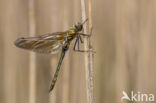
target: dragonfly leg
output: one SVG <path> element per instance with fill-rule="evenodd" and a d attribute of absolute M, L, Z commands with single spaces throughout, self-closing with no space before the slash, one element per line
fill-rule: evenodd
<path fill-rule="evenodd" d="M 78 33 L 80 35 L 88 37 L 91 37 L 91 34 L 90 34 Z"/>
<path fill-rule="evenodd" d="M 93 33 L 91 32 L 93 32 L 93 28 L 91 28 L 91 30 L 90 34 L 78 33 L 80 35 L 84 36 L 91 37 Z"/>
<path fill-rule="evenodd" d="M 82 39 L 80 35 L 77 35 L 76 41 L 75 41 L 73 50 L 75 51 L 76 49 L 76 44 L 79 51 L 80 48 L 79 45 L 79 41 L 80 39 L 81 43 L 83 43 Z M 78 44 L 78 45 L 77 46 L 77 44 Z"/>
<path fill-rule="evenodd" d="M 76 52 L 88 52 L 97 53 L 95 51 L 91 50 L 80 50 L 72 49 Z"/>
<path fill-rule="evenodd" d="M 75 50 L 75 49 L 77 42 L 77 38 L 74 44 L 73 50 Z"/>
<path fill-rule="evenodd" d="M 80 49 L 79 44 L 79 37 L 78 35 L 77 40 L 78 46 L 77 44 L 78 51 Z"/>
<path fill-rule="evenodd" d="M 82 43 L 84 43 L 80 35 L 78 35 L 81 42 Z"/>
<path fill-rule="evenodd" d="M 76 51 L 76 45 L 77 45 L 77 49 L 80 50 L 80 45 L 79 45 L 80 43 L 79 43 L 79 40 L 81 41 L 81 43 L 83 43 L 81 36 L 80 35 L 77 35 L 77 37 L 75 43 L 74 43 L 74 48 L 73 49 L 74 51 Z M 78 45 L 77 44 L 78 44 Z"/>
<path fill-rule="evenodd" d="M 74 46 L 73 50 L 77 52 L 91 52 L 95 53 L 95 51 L 91 50 L 80 50 L 79 44 L 79 40 L 82 42 L 80 43 L 84 43 L 81 37 L 81 35 L 78 35 L 76 40 Z M 78 43 L 77 47 L 78 46 L 76 50 L 76 46 L 77 42 Z M 86 34 L 84 35 L 88 35 L 90 34 Z"/>
<path fill-rule="evenodd" d="M 76 49 L 73 51 L 80 52 L 90 52 L 87 50 L 76 50 Z"/>
<path fill-rule="evenodd" d="M 91 52 L 95 53 L 95 51 L 89 50 L 80 50 L 79 45 L 79 39 L 81 38 L 77 38 L 75 42 L 73 50 L 77 52 Z M 78 46 L 77 49 L 76 48 L 76 44 Z M 77 44 L 78 42 L 78 45 Z"/>

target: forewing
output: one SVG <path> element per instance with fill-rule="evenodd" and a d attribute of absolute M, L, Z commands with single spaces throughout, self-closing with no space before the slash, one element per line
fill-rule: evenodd
<path fill-rule="evenodd" d="M 40 53 L 45 53 L 54 54 L 60 51 L 61 49 L 64 38 L 64 32 L 59 32 L 51 34 L 40 35 L 42 36 L 30 37 L 22 37 L 17 39 L 14 43 L 17 47 L 25 49 L 34 51 Z"/>

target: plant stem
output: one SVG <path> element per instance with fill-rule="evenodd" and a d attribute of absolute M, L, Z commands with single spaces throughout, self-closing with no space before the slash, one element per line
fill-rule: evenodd
<path fill-rule="evenodd" d="M 85 54 L 85 62 L 86 78 L 86 89 L 87 91 L 86 90 L 87 96 L 87 103 L 93 103 L 93 61 L 94 57 L 93 52 L 89 52 Z M 84 33 L 87 34 L 87 31 L 91 32 L 92 27 L 92 23 L 91 8 L 91 0 L 88 0 L 88 12 L 89 26 L 88 25 L 89 29 L 88 31 L 87 28 L 87 24 L 84 24 Z M 86 37 L 85 39 L 84 37 L 84 49 L 87 50 L 92 50 L 91 39 Z M 81 7 L 82 17 L 82 21 L 84 21 L 86 19 L 85 0 L 81 0 Z"/>
<path fill-rule="evenodd" d="M 36 58 L 35 53 L 30 53 L 30 60 L 29 65 L 30 71 L 29 69 L 30 74 L 30 78 L 29 89 L 29 94 L 30 92 L 29 97 L 29 103 L 35 103 L 36 101 L 36 64 L 35 60 Z M 34 2 L 35 2 L 34 0 L 30 0 L 28 1 L 29 5 L 28 3 L 29 9 L 29 33 L 32 35 L 30 36 L 34 36 L 36 31 L 35 16 Z"/>

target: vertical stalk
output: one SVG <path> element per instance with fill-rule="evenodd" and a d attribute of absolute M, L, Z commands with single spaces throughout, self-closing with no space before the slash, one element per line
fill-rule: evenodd
<path fill-rule="evenodd" d="M 50 16 L 51 14 L 51 25 L 52 23 L 51 27 L 52 31 L 57 30 L 58 26 L 55 25 L 57 25 L 59 20 L 58 17 L 58 11 L 59 13 L 58 8 L 58 2 L 59 4 L 58 0 L 51 0 L 51 2 L 50 2 L 52 6 L 51 5 L 51 9 L 50 12 L 51 10 Z M 49 101 L 51 103 L 56 103 L 58 96 L 57 98 L 58 92 L 57 94 L 57 89 L 54 89 L 52 94 L 51 92 L 51 95 L 48 96 L 50 96 Z M 52 68 L 50 72 L 53 73 L 55 72 L 56 66 L 54 66 L 58 63 L 58 59 L 55 58 L 57 57 L 51 59 L 51 68 Z M 52 74 L 51 77 L 53 76 Z"/>
<path fill-rule="evenodd" d="M 69 103 L 69 88 L 70 90 L 69 85 L 69 79 L 70 73 L 69 75 L 70 71 L 70 65 L 69 67 L 70 62 L 69 58 L 70 59 L 69 53 L 66 53 L 66 57 L 63 59 L 65 59 L 64 62 L 65 60 L 64 65 L 65 63 L 63 70 L 64 68 L 63 75 L 63 82 L 62 82 L 64 86 L 62 88 L 62 99 L 63 103 Z M 64 30 L 69 27 L 69 23 L 70 17 L 71 17 L 69 13 L 71 12 L 69 12 L 70 8 L 69 10 L 70 5 L 69 2 L 68 2 L 65 0 L 62 1 L 64 2 L 62 7 L 63 9 L 63 19 L 64 17 L 63 21 L 64 19 L 63 24 L 63 30 Z M 69 50 L 68 52 L 70 52 Z"/>
<path fill-rule="evenodd" d="M 30 76 L 29 91 L 30 95 L 29 93 L 29 103 L 35 103 L 36 101 L 35 97 L 36 99 L 36 65 L 35 61 L 36 57 L 35 59 L 35 53 L 31 52 L 30 55 L 30 61 L 29 59 L 30 63 L 29 61 Z M 30 35 L 34 36 L 36 31 L 35 28 L 36 30 L 35 22 L 34 7 L 34 0 L 29 0 L 28 3 L 29 1 L 28 7 L 29 5 L 29 31 Z"/>
<path fill-rule="evenodd" d="M 93 103 L 93 70 L 94 66 L 93 68 L 94 64 L 94 56 L 93 52 L 89 52 L 88 59 L 89 59 L 88 68 L 88 81 L 89 81 L 88 85 L 89 91 L 88 90 L 89 94 L 89 103 Z M 92 7 L 91 0 L 88 0 L 88 11 L 89 25 L 89 33 L 92 33 Z M 94 49 L 92 47 L 92 43 L 91 38 L 87 38 L 89 39 L 88 43 L 89 41 L 89 50 L 90 50 Z"/>
<path fill-rule="evenodd" d="M 86 89 L 87 91 L 86 90 L 87 96 L 87 103 L 93 103 L 93 56 L 94 56 L 92 52 L 89 52 L 85 54 L 85 62 L 86 78 Z M 84 26 L 84 32 L 86 35 L 88 30 L 90 33 L 92 28 L 92 23 L 91 8 L 91 0 L 88 0 L 88 15 L 89 23 L 88 27 L 89 27 L 87 31 L 87 25 L 86 23 Z M 84 40 L 84 49 L 87 50 L 92 50 L 91 39 L 86 37 Z M 83 22 L 86 18 L 86 9 L 85 11 L 86 7 L 85 4 L 85 0 L 81 0 L 81 8 L 82 16 L 82 20 Z"/>

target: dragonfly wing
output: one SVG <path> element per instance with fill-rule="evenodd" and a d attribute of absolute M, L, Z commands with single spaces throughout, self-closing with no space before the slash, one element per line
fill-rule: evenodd
<path fill-rule="evenodd" d="M 62 45 L 59 41 L 53 40 L 48 40 L 46 41 L 42 42 L 44 41 L 39 41 L 38 40 L 37 45 L 34 46 L 33 51 L 41 53 L 45 53 L 54 54 L 58 53 L 61 49 Z"/>
<path fill-rule="evenodd" d="M 40 53 L 44 53 L 53 54 L 58 53 L 61 49 L 64 38 L 64 36 L 59 33 L 54 33 L 56 34 L 48 34 L 40 36 L 32 37 L 22 37 L 17 39 L 14 43 L 17 47 L 25 49 L 34 51 Z"/>

